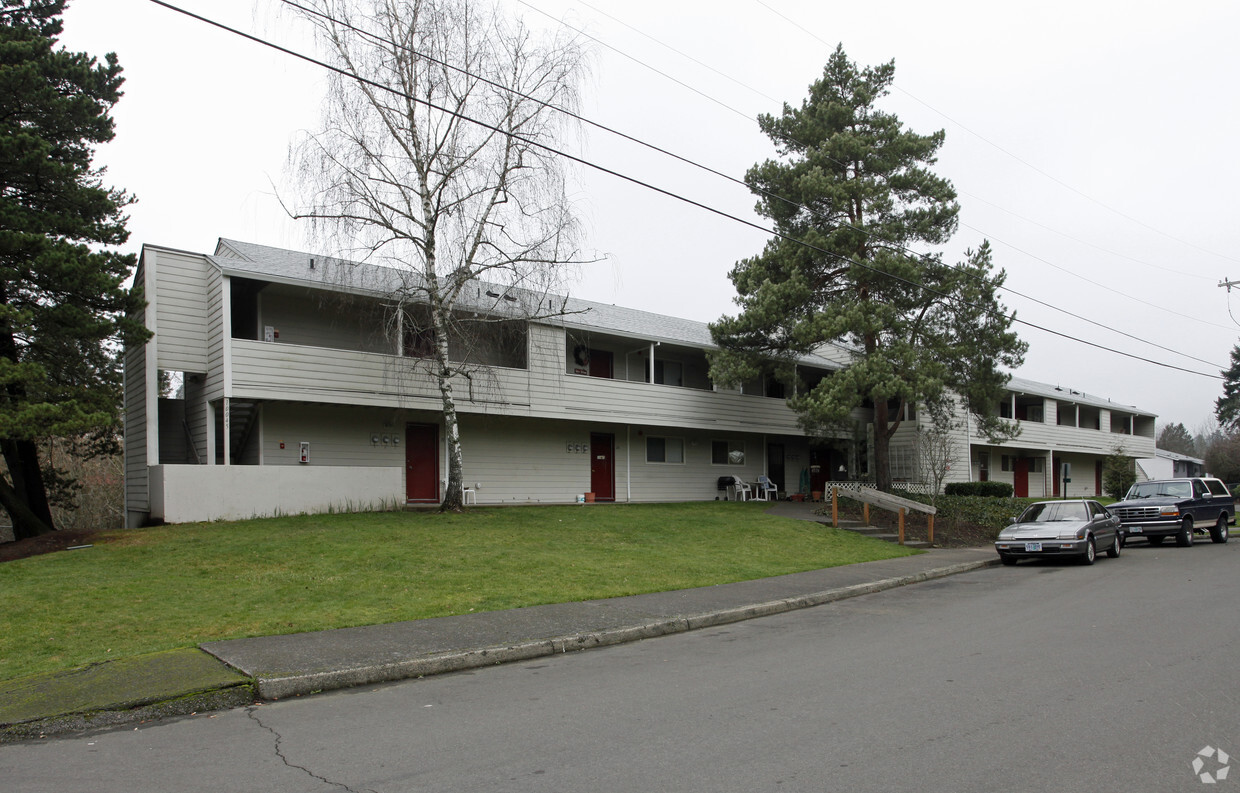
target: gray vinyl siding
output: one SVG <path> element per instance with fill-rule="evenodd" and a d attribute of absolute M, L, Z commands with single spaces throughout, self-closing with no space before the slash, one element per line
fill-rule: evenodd
<path fill-rule="evenodd" d="M 644 426 L 540 420 L 527 421 L 468 415 L 462 417 L 463 479 L 467 487 L 476 486 L 478 503 L 571 502 L 591 489 L 591 457 L 589 445 L 592 432 L 614 435 L 615 498 L 621 502 L 631 499 L 638 502 L 712 500 L 723 495 L 717 489 L 718 476 L 733 475 L 752 483 L 764 472 L 765 446 L 763 436 L 743 433 L 709 433 L 698 431 L 670 431 Z M 646 438 L 655 434 L 682 438 L 685 446 L 685 461 L 680 464 L 646 463 Z M 719 439 L 738 440 L 746 445 L 746 459 L 744 465 L 714 465 L 711 461 L 711 441 Z"/>
<path fill-rule="evenodd" d="M 299 465 L 299 443 L 310 442 L 310 465 L 387 467 L 404 465 L 404 413 L 389 409 L 269 402 L 262 406 L 262 426 L 251 443 L 262 445 L 263 465 Z M 381 437 L 399 435 L 399 443 L 373 444 L 370 437 L 376 434 Z M 438 424 L 438 416 L 428 414 L 420 420 Z"/>
<path fill-rule="evenodd" d="M 233 394 L 239 398 L 276 400 L 288 399 L 377 406 L 439 408 L 441 400 L 438 384 L 422 362 L 390 355 L 232 339 Z M 529 400 L 528 373 L 524 370 L 496 368 L 452 379 L 459 410 L 484 412 L 526 412 Z"/>
<path fill-rule="evenodd" d="M 263 326 L 270 326 L 280 334 L 274 343 L 283 345 L 289 344 L 379 353 L 395 353 L 397 349 L 395 337 L 385 327 L 386 318 L 383 305 L 377 301 L 336 295 L 323 291 L 273 285 L 264 289 L 259 295 L 258 340 L 263 339 Z"/>
<path fill-rule="evenodd" d="M 159 333 L 158 356 L 158 369 L 174 371 L 205 371 L 207 366 L 207 327 L 206 280 L 208 265 L 204 257 L 190 254 L 159 249 L 147 249 L 148 273 L 153 276 L 156 293 L 156 327 Z"/>
<path fill-rule="evenodd" d="M 146 344 L 126 345 L 124 356 L 124 416 L 125 425 L 124 448 L 125 470 L 125 499 L 127 512 L 150 512 L 149 476 L 147 446 L 147 421 Z"/>
<path fill-rule="evenodd" d="M 782 399 L 616 379 L 605 379 L 565 373 L 566 340 L 564 328 L 531 324 L 528 341 L 528 369 L 489 367 L 454 379 L 454 390 L 460 412 L 564 419 L 728 429 L 736 431 L 798 434 L 796 417 Z M 439 390 L 425 363 L 391 354 L 340 349 L 349 334 L 327 333 L 315 337 L 326 346 L 284 343 L 288 332 L 308 343 L 312 336 L 286 330 L 304 321 L 308 305 L 285 304 L 289 325 L 280 326 L 280 342 L 272 343 L 242 339 L 229 339 L 232 363 L 230 396 L 246 399 L 320 401 L 329 403 L 439 409 Z M 224 341 L 215 334 L 217 287 L 211 285 L 210 355 L 213 373 Z M 702 382 L 705 364 L 680 351 L 665 360 L 683 360 L 686 382 Z M 223 395 L 215 374 L 208 380 L 208 397 L 213 400 Z M 264 302 L 262 323 L 268 324 L 270 305 Z"/>
<path fill-rule="evenodd" d="M 716 488 L 718 476 L 734 475 L 753 483 L 765 470 L 765 438 L 757 434 L 690 431 L 667 433 L 685 439 L 685 462 L 676 466 L 646 463 L 646 437 L 665 431 L 650 427 L 467 414 L 461 417 L 464 486 L 476 488 L 478 503 L 568 503 L 591 489 L 590 433 L 609 433 L 615 438 L 615 493 L 617 501 L 653 501 L 712 500 L 723 495 Z M 300 442 L 310 443 L 310 465 L 388 467 L 404 467 L 404 433 L 407 423 L 441 424 L 438 413 L 373 408 L 270 402 L 263 405 L 261 440 L 264 465 L 299 465 Z M 745 465 L 714 465 L 711 460 L 711 440 L 739 440 L 746 445 Z M 442 480 L 448 475 L 441 434 L 439 467 Z M 791 459 L 802 453 L 793 438 L 785 440 Z M 795 481 L 800 469 L 788 462 L 789 476 Z M 378 445 L 372 442 L 373 434 L 381 437 Z"/>
<path fill-rule="evenodd" d="M 616 432 L 617 428 L 541 420 L 517 421 L 485 416 L 463 415 L 461 419 L 463 470 L 463 479 L 467 487 L 477 487 L 476 496 L 479 503 L 562 503 L 574 501 L 577 495 L 590 491 L 590 456 L 588 448 L 591 430 Z M 619 428 L 615 452 L 618 459 L 624 444 L 623 428 Z M 616 490 L 617 498 L 623 501 L 623 490 L 618 480 Z M 570 444 L 578 450 L 568 452 Z"/>
<path fill-rule="evenodd" d="M 224 309 L 226 280 L 217 268 L 212 267 L 207 270 L 206 284 L 208 320 L 206 329 L 207 351 L 207 367 L 201 371 L 208 373 L 205 382 L 205 399 L 212 401 L 224 396 L 224 346 L 227 329 L 224 322 Z"/>

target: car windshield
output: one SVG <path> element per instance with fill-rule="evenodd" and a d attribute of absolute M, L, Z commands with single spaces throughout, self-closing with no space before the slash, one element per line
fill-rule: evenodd
<path fill-rule="evenodd" d="M 1162 482 L 1153 481 L 1134 484 L 1125 498 L 1130 499 L 1138 499 L 1160 497 L 1187 498 L 1191 496 L 1191 485 L 1187 482 Z"/>
<path fill-rule="evenodd" d="M 1020 516 L 1019 523 L 1088 520 L 1088 512 L 1085 504 L 1081 502 L 1046 502 L 1032 505 Z"/>

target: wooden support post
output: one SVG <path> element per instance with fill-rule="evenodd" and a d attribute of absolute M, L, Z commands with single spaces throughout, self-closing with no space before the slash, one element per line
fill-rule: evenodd
<path fill-rule="evenodd" d="M 838 528 L 839 526 L 838 511 L 838 487 L 832 487 L 832 523 L 833 527 Z"/>
<path fill-rule="evenodd" d="M 898 511 L 898 545 L 905 545 L 905 510 L 902 506 Z"/>
<path fill-rule="evenodd" d="M 934 539 L 934 514 L 927 515 L 928 529 L 928 542 L 933 545 Z"/>
<path fill-rule="evenodd" d="M 863 519 L 866 526 L 869 526 L 870 520 L 870 506 L 868 502 L 863 502 Z"/>

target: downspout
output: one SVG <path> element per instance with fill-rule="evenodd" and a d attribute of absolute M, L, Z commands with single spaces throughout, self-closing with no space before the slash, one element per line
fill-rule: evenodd
<path fill-rule="evenodd" d="M 968 451 L 969 459 L 967 462 L 967 482 L 973 482 L 972 471 L 973 454 L 972 456 L 973 447 L 970 422 L 970 414 L 966 405 L 965 416 L 966 446 Z"/>
<path fill-rule="evenodd" d="M 626 425 L 626 502 L 631 503 L 631 425 Z"/>

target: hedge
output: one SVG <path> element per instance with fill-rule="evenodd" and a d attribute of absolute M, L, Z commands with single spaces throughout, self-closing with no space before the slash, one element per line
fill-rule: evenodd
<path fill-rule="evenodd" d="M 951 496 L 967 496 L 1007 498 L 1013 496 L 1013 486 L 1009 483 L 993 481 L 959 482 L 950 483 L 945 487 L 944 494 Z"/>

